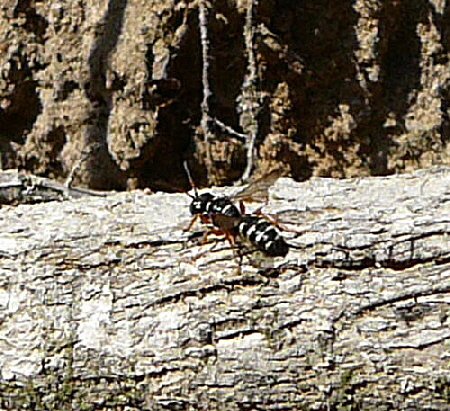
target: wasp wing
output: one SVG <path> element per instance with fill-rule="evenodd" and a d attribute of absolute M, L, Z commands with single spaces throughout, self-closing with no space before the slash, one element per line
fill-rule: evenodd
<path fill-rule="evenodd" d="M 283 170 L 280 168 L 278 168 L 262 176 L 251 181 L 238 192 L 231 196 L 232 200 L 238 202 L 238 201 L 251 202 L 259 202 L 263 203 L 267 201 L 269 188 L 283 175 Z"/>

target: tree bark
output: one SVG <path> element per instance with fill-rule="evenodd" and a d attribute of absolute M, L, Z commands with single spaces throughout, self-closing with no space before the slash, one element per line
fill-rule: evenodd
<path fill-rule="evenodd" d="M 313 176 L 346 177 L 389 174 L 450 163 L 450 80 L 449 37 L 450 2 L 442 0 L 398 0 L 394 1 L 350 0 L 259 1 L 253 0 L 202 1 L 156 0 L 61 0 L 50 2 L 25 0 L 1 0 L 0 17 L 0 168 L 23 168 L 31 172 L 63 180 L 72 172 L 75 184 L 105 190 L 124 190 L 131 184 L 161 190 L 185 178 L 181 163 L 189 152 L 193 174 L 205 179 L 205 167 L 210 181 L 219 181 L 221 186 L 247 176 L 251 168 L 260 176 L 281 165 L 295 180 L 305 180 Z M 201 161 L 208 155 L 210 166 Z M 212 135 L 203 140 L 204 131 Z"/>
<path fill-rule="evenodd" d="M 344 180 L 314 178 L 303 183 L 281 178 L 272 188 L 263 212 L 275 215 L 291 248 L 286 258 L 269 259 L 237 242 L 242 258 L 224 240 L 201 245 L 199 232 L 206 229 L 199 224 L 190 234 L 183 231 L 189 222 L 189 197 L 183 194 L 145 194 L 141 191 L 1 208 L 0 267 L 0 409 L 115 410 L 209 410 L 254 409 L 269 410 L 414 409 L 445 410 L 450 408 L 450 168 L 437 168 L 401 175 Z M 236 189 L 213 189 L 215 193 L 232 194 Z"/>

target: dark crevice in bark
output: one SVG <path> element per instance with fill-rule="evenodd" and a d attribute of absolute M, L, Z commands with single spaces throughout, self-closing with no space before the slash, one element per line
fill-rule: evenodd
<path fill-rule="evenodd" d="M 360 315 L 368 311 L 372 311 L 380 307 L 385 305 L 389 305 L 397 302 L 404 301 L 412 299 L 416 299 L 419 297 L 438 294 L 442 294 L 450 292 L 450 284 L 445 284 L 432 287 L 426 287 L 415 289 L 389 297 L 382 299 L 377 300 L 367 304 L 363 305 L 357 309 L 352 311 L 347 310 L 343 311 L 334 318 L 332 322 L 336 322 L 343 318 L 349 319 Z"/>
<path fill-rule="evenodd" d="M 97 27 L 98 37 L 91 50 L 89 58 L 89 82 L 86 86 L 86 92 L 91 104 L 88 129 L 86 135 L 88 147 L 94 147 L 86 163 L 86 167 L 94 171 L 89 174 L 90 179 L 88 183 L 91 188 L 116 189 L 125 189 L 125 177 L 109 154 L 107 140 L 109 119 L 112 108 L 112 95 L 106 84 L 109 57 L 114 51 L 121 33 L 128 0 L 109 0 L 107 10 L 103 18 Z"/>

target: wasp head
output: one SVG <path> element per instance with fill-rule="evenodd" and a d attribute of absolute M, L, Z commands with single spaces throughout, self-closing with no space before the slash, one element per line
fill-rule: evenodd
<path fill-rule="evenodd" d="M 207 212 L 207 208 L 208 202 L 210 202 L 214 197 L 212 194 L 208 193 L 203 193 L 203 194 L 193 197 L 193 201 L 191 203 L 189 207 L 190 213 L 193 215 L 206 213 Z"/>

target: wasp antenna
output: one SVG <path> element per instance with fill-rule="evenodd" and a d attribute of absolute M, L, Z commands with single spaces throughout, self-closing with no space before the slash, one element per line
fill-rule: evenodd
<path fill-rule="evenodd" d="M 188 194 L 191 198 L 199 197 L 198 196 L 198 191 L 196 186 L 192 178 L 188 165 L 187 161 L 186 159 L 183 163 L 183 165 L 185 169 L 191 186 L 194 191 L 195 197 Z"/>

